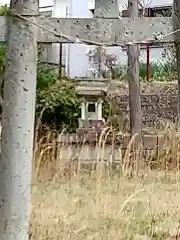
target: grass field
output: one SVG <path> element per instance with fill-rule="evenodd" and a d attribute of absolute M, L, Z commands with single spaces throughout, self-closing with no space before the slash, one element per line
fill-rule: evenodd
<path fill-rule="evenodd" d="M 110 239 L 158 239 L 180 239 L 180 177 L 179 173 L 150 172 L 143 179 L 137 178 L 129 179 L 115 175 L 109 176 L 108 172 L 98 170 L 90 174 L 82 173 L 69 180 L 65 177 L 56 177 L 50 181 L 39 182 L 33 185 L 32 192 L 32 210 L 31 239 L 40 240 L 60 239 L 67 240 L 95 239 L 99 240 Z"/>
<path fill-rule="evenodd" d="M 141 240 L 151 239 L 155 240 L 180 239 L 180 174 L 179 170 L 173 171 L 143 169 L 143 173 L 138 176 L 136 170 L 133 175 L 129 174 L 129 169 L 123 172 L 120 170 L 113 170 L 101 164 L 94 170 L 83 169 L 74 167 L 66 168 L 60 164 L 54 156 L 54 145 L 51 141 L 51 144 L 38 150 L 35 158 L 34 165 L 32 189 L 32 208 L 30 232 L 30 240 L 92 240 L 122 240 Z M 169 149 L 172 151 L 167 151 L 167 155 L 176 160 L 179 155 L 179 150 L 175 142 L 170 141 Z M 42 151 L 49 149 L 43 156 Z"/>

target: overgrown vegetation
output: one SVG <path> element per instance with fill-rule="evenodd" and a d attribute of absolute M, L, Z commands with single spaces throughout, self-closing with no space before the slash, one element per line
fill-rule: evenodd
<path fill-rule="evenodd" d="M 0 16 L 4 16 L 8 14 L 9 8 L 7 4 L 3 5 L 0 5 Z"/>
<path fill-rule="evenodd" d="M 71 158 L 69 149 L 62 140 L 61 144 L 57 144 L 57 139 L 52 132 L 48 132 L 46 138 L 39 141 L 33 164 L 32 205 L 30 232 L 30 240 L 56 240 L 60 239 L 65 240 L 77 240 L 81 239 L 86 240 L 100 240 L 104 239 L 108 240 L 112 239 L 119 240 L 168 240 L 179 239 L 180 234 L 179 221 L 180 217 L 179 204 L 180 197 L 179 148 L 179 135 L 174 131 L 174 126 L 169 130 L 169 125 L 166 133 L 164 130 L 165 142 L 159 149 L 155 148 L 143 156 L 141 160 L 142 165 L 138 173 L 138 177 L 136 171 L 137 161 L 132 161 L 130 152 L 133 148 L 133 141 L 127 142 L 128 147 L 124 155 L 122 155 L 122 148 L 116 149 L 117 153 L 117 160 L 114 166 L 111 160 L 110 152 L 105 151 L 105 141 L 103 136 L 97 146 L 97 156 L 94 155 L 94 161 L 83 161 L 83 156 L 86 157 L 90 156 L 93 150 L 93 145 L 90 146 L 90 150 L 86 152 L 87 146 L 78 142 L 76 150 L 81 153 L 76 155 L 77 158 L 73 161 L 67 161 Z M 156 165 L 156 170 L 152 171 L 151 166 L 151 159 Z M 157 150 L 165 153 L 162 155 L 156 152 Z M 105 161 L 103 155 L 107 154 L 107 160 Z M 170 173 L 169 169 L 175 170 Z M 156 153 L 156 159 L 153 158 Z M 110 143 L 109 148 L 112 147 Z"/>
<path fill-rule="evenodd" d="M 71 79 L 59 79 L 56 69 L 50 69 L 48 65 L 41 64 L 38 60 L 37 81 L 37 89 L 36 108 L 36 112 L 37 118 L 42 114 L 41 124 L 47 126 L 51 128 L 60 129 L 67 128 L 68 131 L 73 131 L 77 128 L 79 113 L 79 106 L 80 102 L 78 97 L 75 92 L 75 85 Z M 1 91 L 2 93 L 3 81 L 3 77 L 5 65 L 5 59 L 6 45 L 0 45 L 0 69 Z M 42 46 L 39 46 L 39 59 L 42 50 Z"/>
<path fill-rule="evenodd" d="M 175 67 L 176 67 L 175 63 L 172 62 L 174 61 L 167 60 L 167 62 L 163 63 L 151 62 L 150 65 L 150 77 L 151 81 L 155 80 L 156 81 L 173 81 L 175 79 L 176 75 L 176 71 Z M 146 63 L 142 62 L 140 64 L 140 76 L 142 80 L 145 80 L 146 78 Z"/>
<path fill-rule="evenodd" d="M 56 73 L 52 71 L 49 72 L 48 67 L 47 69 L 43 68 L 38 70 L 37 85 L 37 113 L 41 113 L 43 111 L 42 123 L 46 125 L 50 126 L 56 129 L 61 129 L 66 128 L 69 132 L 73 131 L 77 128 L 78 124 L 78 118 L 80 113 L 79 108 L 80 101 L 75 92 L 75 86 L 72 80 L 59 80 Z"/>

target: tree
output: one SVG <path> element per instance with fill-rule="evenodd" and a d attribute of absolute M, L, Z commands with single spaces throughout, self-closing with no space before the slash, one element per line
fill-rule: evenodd
<path fill-rule="evenodd" d="M 21 1 L 11 0 L 10 6 L 10 10 L 8 18 L 8 45 L 5 68 L 4 81 L 3 117 L 2 144 L 2 149 L 0 163 L 0 189 L 1 195 L 0 204 L 0 235 L 2 240 L 10 240 L 14 239 L 23 240 L 28 240 L 30 195 L 31 189 L 31 168 L 33 152 L 33 140 L 34 126 L 35 104 L 36 82 L 37 43 L 36 34 L 37 27 L 19 17 L 19 13 L 36 22 L 36 16 L 38 13 L 38 1 L 32 0 L 27 0 L 22 3 Z"/>

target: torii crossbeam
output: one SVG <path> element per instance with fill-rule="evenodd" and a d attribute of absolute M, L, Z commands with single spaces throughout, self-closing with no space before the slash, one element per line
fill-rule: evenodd
<path fill-rule="evenodd" d="M 36 23 L 39 28 L 38 31 L 38 42 L 43 43 L 69 43 L 78 42 L 75 40 L 83 40 L 79 42 L 90 44 L 97 45 L 117 46 L 120 45 L 130 45 L 133 43 L 170 42 L 174 42 L 174 36 L 172 18 L 167 17 L 135 18 L 137 19 L 123 18 L 119 18 L 118 4 L 118 0 L 111 1 L 107 0 L 96 0 L 95 5 L 95 18 L 49 18 L 41 16 L 37 17 L 37 21 Z M 6 17 L 0 17 L 0 42 L 6 42 Z"/>

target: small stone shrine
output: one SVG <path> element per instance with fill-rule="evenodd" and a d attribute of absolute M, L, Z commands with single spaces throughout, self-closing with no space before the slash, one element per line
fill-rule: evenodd
<path fill-rule="evenodd" d="M 108 84 L 109 81 L 104 79 L 93 80 L 89 79 L 85 79 L 83 80 L 78 80 L 78 83 L 76 88 L 76 92 L 79 96 L 81 100 L 81 117 L 79 120 L 79 128 L 77 129 L 77 133 L 82 132 L 86 133 L 94 131 L 97 132 L 101 132 L 102 130 L 105 126 L 105 122 L 103 118 L 102 111 L 103 113 L 103 102 L 104 94 L 107 90 Z"/>

